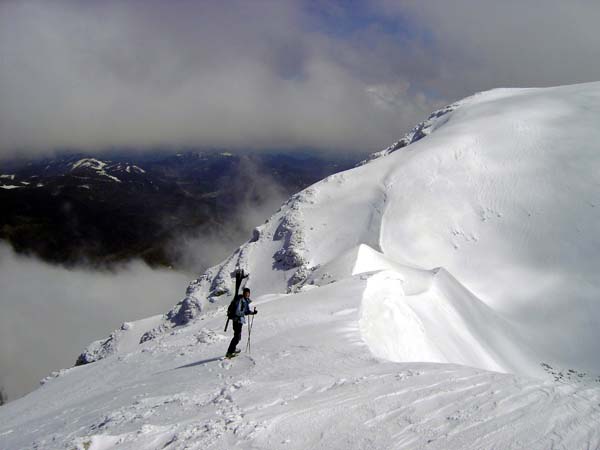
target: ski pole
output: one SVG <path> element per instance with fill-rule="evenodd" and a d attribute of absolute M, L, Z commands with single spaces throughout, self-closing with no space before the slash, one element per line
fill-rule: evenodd
<path fill-rule="evenodd" d="M 250 352 L 250 343 L 251 333 L 252 323 L 253 317 L 251 317 L 248 326 L 248 336 L 247 343 L 245 351 L 248 353 Z"/>
<path fill-rule="evenodd" d="M 253 314 L 250 320 L 249 326 L 248 329 L 248 338 L 247 343 L 246 352 L 250 353 L 250 348 L 251 348 L 250 344 L 251 340 L 251 332 L 254 318 L 254 314 Z"/>

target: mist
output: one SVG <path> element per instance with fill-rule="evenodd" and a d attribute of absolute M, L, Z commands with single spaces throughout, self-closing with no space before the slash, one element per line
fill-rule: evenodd
<path fill-rule="evenodd" d="M 42 1 L 38 0 L 16 1 L 0 1 L 0 60 L 3 66 L 0 81 L 0 156 L 50 153 L 59 148 L 93 152 L 127 148 L 139 149 L 168 148 L 294 149 L 308 147 L 333 151 L 374 151 L 386 146 L 438 104 L 414 89 L 409 79 L 390 70 L 389 52 L 368 45 L 359 48 L 330 32 L 309 2 L 271 1 L 122 1 L 83 2 L 72 0 Z M 398 48 L 413 47 L 401 41 Z"/>
<path fill-rule="evenodd" d="M 223 225 L 216 226 L 212 223 L 198 228 L 187 234 L 174 239 L 170 246 L 171 255 L 177 263 L 177 267 L 189 273 L 200 274 L 210 267 L 219 263 L 250 238 L 253 228 L 265 222 L 293 192 L 288 192 L 283 185 L 250 158 L 241 158 L 234 181 L 228 180 L 227 186 L 216 186 L 231 193 L 229 203 L 224 202 L 219 205 L 219 209 L 227 214 L 228 218 Z"/>
<path fill-rule="evenodd" d="M 51 153 L 60 148 L 91 152 L 128 148 L 136 149 L 171 148 L 291 149 L 308 147 L 339 152 L 380 150 L 393 142 L 433 110 L 478 91 L 500 87 L 538 87 L 598 80 L 600 64 L 596 27 L 600 18 L 600 3 L 592 1 L 524 0 L 519 2 L 416 0 L 372 0 L 363 2 L 283 0 L 246 2 L 239 0 L 215 1 L 107 0 L 100 2 L 69 0 L 5 0 L 0 3 L 0 99 L 0 157 Z"/>
<path fill-rule="evenodd" d="M 34 257 L 18 255 L 5 243 L 0 242 L 0 387 L 4 391 L 9 402 L 34 389 L 42 379 L 52 371 L 73 366 L 78 355 L 92 341 L 105 337 L 124 322 L 164 313 L 179 301 L 192 277 L 188 274 L 166 270 L 152 269 L 141 261 L 132 261 L 110 271 L 101 271 L 83 268 L 71 269 L 45 263 Z"/>

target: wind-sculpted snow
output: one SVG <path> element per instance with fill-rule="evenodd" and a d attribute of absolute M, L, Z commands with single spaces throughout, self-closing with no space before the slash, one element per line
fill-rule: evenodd
<path fill-rule="evenodd" d="M 494 90 L 465 99 L 433 118 L 409 144 L 352 170 L 335 174 L 290 198 L 265 224 L 256 227 L 249 241 L 190 285 L 184 299 L 165 315 L 132 323 L 106 343 L 106 349 L 95 363 L 58 372 L 27 397 L 0 408 L 0 447 L 136 449 L 165 448 L 428 448 L 451 449 L 488 448 L 599 448 L 600 362 L 596 346 L 600 338 L 600 233 L 600 83 L 544 89 Z M 226 307 L 232 297 L 232 273 L 238 266 L 250 272 L 249 286 L 259 312 L 253 330 L 253 354 L 222 362 L 228 338 L 223 332 Z"/>
<path fill-rule="evenodd" d="M 364 294 L 360 324 L 363 338 L 375 355 L 388 360 L 403 361 L 451 362 L 501 372 L 512 372 L 542 377 L 546 374 L 540 364 L 540 358 L 529 347 L 527 339 L 522 336 L 519 329 L 478 299 L 461 285 L 443 268 L 418 275 L 429 278 L 427 287 L 417 291 L 410 291 L 411 278 L 415 275 L 394 271 L 384 271 L 370 278 Z"/>
<path fill-rule="evenodd" d="M 417 125 L 407 133 L 404 137 L 385 149 L 372 154 L 365 160 L 359 163 L 359 165 L 364 165 L 376 159 L 386 156 L 411 144 L 425 137 L 435 130 L 439 126 L 443 125 L 447 119 L 446 115 L 459 107 L 461 102 L 455 103 L 433 112 L 427 119 Z"/>

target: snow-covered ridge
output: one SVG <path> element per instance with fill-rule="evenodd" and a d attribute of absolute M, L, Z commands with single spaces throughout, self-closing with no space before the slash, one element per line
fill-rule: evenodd
<path fill-rule="evenodd" d="M 108 164 L 95 158 L 84 158 L 72 163 L 72 170 L 76 169 L 79 167 L 86 167 L 90 168 L 94 170 L 102 170 Z"/>
<path fill-rule="evenodd" d="M 0 185 L 0 188 L 8 190 L 13 189 L 24 187 L 22 186 L 12 184 L 8 184 L 4 185 Z M 13 181 L 15 179 L 15 175 L 13 174 L 0 174 L 0 179 L 5 180 L 9 180 Z"/>
<path fill-rule="evenodd" d="M 106 177 L 114 181 L 121 183 L 120 179 L 110 174 L 104 169 L 107 168 L 107 163 L 94 158 L 84 158 L 72 164 L 72 170 L 79 168 L 88 168 L 95 171 L 99 175 Z"/>
<path fill-rule="evenodd" d="M 131 174 L 133 173 L 138 174 L 144 174 L 147 172 L 140 167 L 134 164 L 122 163 L 111 164 L 94 158 L 83 158 L 71 164 L 71 170 L 75 170 L 79 168 L 88 168 L 95 171 L 98 175 L 104 176 L 116 182 L 121 182 L 121 180 L 115 176 L 107 172 L 112 171 L 113 173 L 124 172 Z"/>
<path fill-rule="evenodd" d="M 490 369 L 530 373 L 544 359 L 600 372 L 600 358 L 594 357 L 600 309 L 596 300 L 600 285 L 593 269 L 600 263 L 600 254 L 589 250 L 599 244 L 600 214 L 597 208 L 600 164 L 596 143 L 600 141 L 598 128 L 600 87 L 599 83 L 544 89 L 498 89 L 470 97 L 432 114 L 428 120 L 417 126 L 409 139 L 411 152 L 388 151 L 386 156 L 352 170 L 332 176 L 292 197 L 271 219 L 255 230 L 253 238 L 220 265 L 210 269 L 189 287 L 185 298 L 168 313 L 161 329 L 190 322 L 209 304 L 227 302 L 231 288 L 231 272 L 238 266 L 247 268 L 252 274 L 251 284 L 258 294 L 293 292 L 316 280 L 312 274 L 338 262 L 342 255 L 364 243 L 396 263 L 419 268 L 443 267 L 447 273 L 503 322 L 516 323 L 511 336 L 523 335 L 529 346 L 520 345 L 518 339 L 507 346 L 524 350 L 512 354 L 515 360 L 499 364 L 497 354 L 505 353 L 499 339 L 485 343 L 490 353 L 481 361 L 471 360 L 469 364 Z M 464 362 L 441 356 L 439 362 Z M 574 350 L 572 338 L 583 343 Z M 577 311 L 592 311 L 593 315 L 578 315 Z M 146 340 L 162 330 L 152 330 Z"/>
<path fill-rule="evenodd" d="M 458 108 L 462 102 L 457 102 L 435 111 L 424 121 L 418 124 L 399 140 L 386 148 L 377 152 L 373 153 L 365 160 L 359 163 L 359 165 L 364 165 L 374 160 L 388 155 L 413 143 L 418 141 L 431 133 L 439 126 L 443 125 L 448 118 L 447 114 Z"/>
<path fill-rule="evenodd" d="M 44 166 L 40 165 L 36 170 L 42 170 L 44 179 L 49 183 L 41 183 L 38 175 L 28 167 L 33 163 L 29 162 L 26 169 L 21 168 L 20 172 L 11 174 L 0 174 L 0 189 L 10 190 L 22 188 L 40 188 L 54 183 L 58 184 L 57 189 L 61 189 L 65 184 L 69 185 L 73 182 L 81 181 L 82 183 L 77 185 L 78 188 L 90 190 L 95 188 L 91 181 L 115 183 L 137 183 L 141 181 L 153 183 L 146 178 L 147 171 L 138 165 L 128 162 L 118 162 L 88 157 L 82 158 L 76 160 L 72 157 L 60 157 Z"/>
<path fill-rule="evenodd" d="M 125 167 L 125 171 L 128 173 L 134 172 L 137 173 L 146 173 L 146 171 L 138 166 L 136 165 L 126 165 Z"/>

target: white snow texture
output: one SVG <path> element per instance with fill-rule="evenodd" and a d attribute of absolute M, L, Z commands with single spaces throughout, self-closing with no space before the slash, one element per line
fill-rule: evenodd
<path fill-rule="evenodd" d="M 330 176 L 290 198 L 241 248 L 190 285 L 184 299 L 165 315 L 127 323 L 105 340 L 94 342 L 84 353 L 87 364 L 51 374 L 37 390 L 0 408 L 0 449 L 352 449 L 567 449 L 600 448 L 600 280 L 596 274 L 600 259 L 600 82 L 540 89 L 498 89 L 474 95 L 433 114 L 406 137 L 357 168 Z M 259 314 L 254 318 L 251 351 L 231 360 L 221 360 L 230 338 L 223 331 L 226 308 L 232 294 L 232 273 L 237 266 L 250 271 L 249 285 Z"/>

